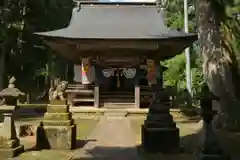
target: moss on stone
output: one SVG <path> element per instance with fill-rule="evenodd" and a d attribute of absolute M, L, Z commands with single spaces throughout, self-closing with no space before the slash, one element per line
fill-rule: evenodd
<path fill-rule="evenodd" d="M 70 113 L 45 113 L 44 118 L 44 120 L 50 120 L 63 121 L 72 119 L 72 114 Z"/>

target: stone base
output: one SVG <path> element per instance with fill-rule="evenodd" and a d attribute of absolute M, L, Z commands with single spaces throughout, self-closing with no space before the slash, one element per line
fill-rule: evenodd
<path fill-rule="evenodd" d="M 76 125 L 72 125 L 70 126 L 39 126 L 37 130 L 37 137 L 36 148 L 39 149 L 53 149 L 66 150 L 75 149 L 76 147 Z"/>
<path fill-rule="evenodd" d="M 24 152 L 24 146 L 22 145 L 19 146 L 14 148 L 0 148 L 0 159 L 3 160 L 10 158 L 11 158 L 15 157 Z"/>
<path fill-rule="evenodd" d="M 50 105 L 52 104 L 48 105 L 47 109 L 47 113 L 69 113 L 69 106 L 67 105 Z"/>
<path fill-rule="evenodd" d="M 18 138 L 13 139 L 11 140 L 5 137 L 0 137 L 0 148 L 15 148 L 19 146 L 20 145 L 19 140 Z"/>
<path fill-rule="evenodd" d="M 48 112 L 44 114 L 44 120 L 51 120 L 60 121 L 64 121 L 71 120 L 72 119 L 72 115 L 69 111 L 69 113 L 48 113 Z"/>
<path fill-rule="evenodd" d="M 50 104 L 53 105 L 67 105 L 67 100 L 50 100 Z"/>
<path fill-rule="evenodd" d="M 71 120 L 60 121 L 48 120 L 43 120 L 42 122 L 44 126 L 70 126 L 74 124 L 74 120 L 73 119 Z"/>
<path fill-rule="evenodd" d="M 143 148 L 146 152 L 155 153 L 159 152 L 164 153 L 174 153 L 179 152 L 179 142 L 180 144 L 179 129 L 177 128 L 148 128 L 144 125 L 142 125 L 142 146 Z"/>

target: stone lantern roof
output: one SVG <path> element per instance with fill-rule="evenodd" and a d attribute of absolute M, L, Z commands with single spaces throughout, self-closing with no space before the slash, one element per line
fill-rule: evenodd
<path fill-rule="evenodd" d="M 17 88 L 16 88 L 14 83 L 15 83 L 16 80 L 15 77 L 12 77 L 9 81 L 9 83 L 8 88 L 6 88 L 1 91 L 0 92 L 0 97 L 16 97 L 23 96 L 26 94 L 24 93 Z"/>
<path fill-rule="evenodd" d="M 0 97 L 5 97 L 9 96 L 16 97 L 23 96 L 26 94 L 22 92 L 18 89 L 16 88 L 7 88 L 3 90 L 0 92 Z"/>

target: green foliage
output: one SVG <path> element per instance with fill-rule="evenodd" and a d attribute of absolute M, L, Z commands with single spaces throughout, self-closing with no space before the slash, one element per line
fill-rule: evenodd
<path fill-rule="evenodd" d="M 30 0 L 4 0 L 4 3 L 0 7 L 0 47 L 4 48 L 4 52 L 6 55 L 6 75 L 13 75 L 17 78 L 18 86 L 26 91 L 29 91 L 29 89 L 36 89 L 36 86 L 43 88 L 48 86 L 38 86 L 38 83 L 44 79 L 48 79 L 52 75 L 57 75 L 54 73 L 49 73 L 50 71 L 55 73 L 56 67 L 53 70 L 51 67 L 53 63 L 63 62 L 63 60 L 55 57 L 47 47 L 43 45 L 41 41 L 37 37 L 33 36 L 33 32 L 38 32 L 52 30 L 61 28 L 66 27 L 70 20 L 73 6 L 73 1 L 69 0 L 38 0 L 34 1 Z M 58 67 L 57 70 L 61 70 L 65 66 L 59 65 L 59 69 Z M 49 69 L 46 67 L 49 66 Z"/>
<path fill-rule="evenodd" d="M 186 76 L 185 67 L 186 63 L 185 54 L 183 53 L 161 63 L 168 68 L 164 73 L 164 84 L 167 86 L 177 87 L 178 91 L 180 92 L 186 89 Z M 166 23 L 169 28 L 178 29 L 179 29 L 183 30 L 184 26 L 184 1 L 182 0 L 173 0 L 169 1 L 165 1 L 167 2 L 160 7 L 164 7 L 164 11 Z M 201 69 L 200 57 L 198 56 L 199 50 L 197 43 L 195 43 L 191 49 L 191 66 L 192 82 L 192 86 L 193 94 L 195 94 L 200 90 L 203 78 L 203 75 Z M 195 9 L 195 1 L 193 0 L 188 0 L 188 4 L 189 32 L 195 32 L 196 25 L 195 20 L 196 22 Z"/>
<path fill-rule="evenodd" d="M 160 5 L 160 7 L 164 8 L 165 20 L 168 27 L 175 29 L 183 29 L 184 27 L 184 1 L 182 0 L 169 0 L 164 4 Z M 188 7 L 189 29 L 190 32 L 194 31 L 196 27 L 195 18 L 195 1 L 193 0 L 188 0 Z"/>
<path fill-rule="evenodd" d="M 180 89 L 179 87 L 182 81 L 184 81 L 185 77 L 185 71 L 184 73 L 185 67 L 185 56 L 184 54 L 180 54 L 171 59 L 167 60 L 163 62 L 162 61 L 162 65 L 168 68 L 164 73 L 164 82 L 166 86 L 178 86 L 178 89 Z"/>

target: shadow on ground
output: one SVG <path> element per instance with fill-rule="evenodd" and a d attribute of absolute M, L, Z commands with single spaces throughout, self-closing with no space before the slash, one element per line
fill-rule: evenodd
<path fill-rule="evenodd" d="M 94 142 L 98 140 L 95 139 L 89 139 L 85 140 L 76 140 L 76 147 L 71 151 L 74 151 L 76 149 L 80 149 L 84 147 L 88 142 Z M 37 148 L 35 143 L 33 146 L 29 147 L 28 146 L 25 150 L 25 152 L 37 151 L 41 151 L 38 149 Z M 50 143 L 46 143 L 49 145 L 48 149 L 49 147 L 51 151 L 51 148 L 49 144 Z"/>
<path fill-rule="evenodd" d="M 141 146 L 131 147 L 115 147 L 97 146 L 92 149 L 86 150 L 84 151 L 86 152 L 81 152 L 75 151 L 75 153 L 71 160 L 123 160 L 121 159 L 130 160 L 139 160 L 137 159 L 146 160 L 160 160 L 158 159 L 167 160 L 197 160 L 197 149 L 199 148 L 200 142 L 202 140 L 199 139 L 201 132 L 201 131 L 196 133 L 182 137 L 181 138 L 181 147 L 178 154 L 170 154 L 166 155 L 158 153 L 156 154 L 145 153 Z"/>
<path fill-rule="evenodd" d="M 138 155 L 137 156 L 137 151 L 135 147 L 112 147 L 99 146 L 95 147 L 93 149 L 85 150 L 84 154 L 82 153 L 77 153 L 77 151 L 71 159 L 72 160 L 124 160 L 136 160 Z"/>
<path fill-rule="evenodd" d="M 43 104 L 43 106 L 36 108 L 29 106 L 28 107 L 30 108 L 18 107 L 20 108 L 16 111 L 15 120 L 16 121 L 28 121 L 40 119 L 44 116 L 44 114 L 47 110 L 47 106 L 44 106 Z"/>
<path fill-rule="evenodd" d="M 25 152 L 18 156 L 20 157 L 17 157 L 21 160 L 52 160 L 53 157 L 58 160 L 68 160 L 72 158 L 70 157 L 73 157 L 75 149 L 73 150 L 64 150 L 46 149 L 37 149 L 36 145 L 32 145 L 25 148 Z M 91 141 L 97 141 L 94 139 L 88 139 L 86 140 L 77 140 L 76 145 L 76 150 L 78 150 L 84 147 L 85 145 L 86 144 Z"/>
<path fill-rule="evenodd" d="M 200 129 L 194 133 L 180 137 L 180 154 L 165 155 L 161 154 L 153 154 L 145 153 L 141 147 L 139 145 L 138 149 L 140 157 L 144 160 L 160 160 L 158 159 L 167 160 L 177 160 L 175 159 L 182 160 L 197 160 L 199 157 L 200 152 L 201 154 L 201 150 L 204 138 L 203 135 L 203 129 Z M 240 158 L 240 137 L 239 135 L 234 137 L 234 133 L 230 133 L 216 132 L 220 146 L 224 151 L 225 153 L 231 157 L 231 160 L 239 160 Z"/>
<path fill-rule="evenodd" d="M 82 148 L 89 142 L 94 142 L 98 140 L 94 139 L 87 139 L 85 140 L 77 140 L 76 143 L 76 149 Z"/>

